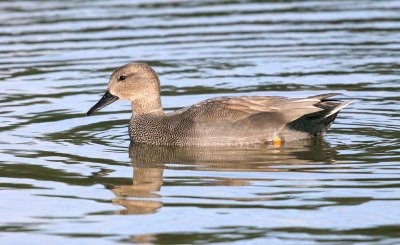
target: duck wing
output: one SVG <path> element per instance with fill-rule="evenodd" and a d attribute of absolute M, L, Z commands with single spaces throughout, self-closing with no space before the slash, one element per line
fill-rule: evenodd
<path fill-rule="evenodd" d="M 187 118 L 200 122 L 208 123 L 227 122 L 235 123 L 239 121 L 260 118 L 261 120 L 266 116 L 271 119 L 274 119 L 278 123 L 284 125 L 306 115 L 326 110 L 328 114 L 333 105 L 329 105 L 327 98 L 338 95 L 340 95 L 331 93 L 332 94 L 324 94 L 303 98 L 289 98 L 274 96 L 252 96 L 230 97 L 223 97 L 215 98 L 203 101 L 189 107 L 184 108 L 175 112 Z M 338 103 L 332 102 L 330 103 L 335 105 Z"/>

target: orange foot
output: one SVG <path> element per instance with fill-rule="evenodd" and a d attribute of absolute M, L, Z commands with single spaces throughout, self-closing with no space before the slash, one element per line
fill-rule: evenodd
<path fill-rule="evenodd" d="M 283 142 L 282 138 L 281 138 L 277 136 L 277 138 L 276 136 L 273 140 L 273 145 L 276 147 L 281 147 L 283 143 Z"/>

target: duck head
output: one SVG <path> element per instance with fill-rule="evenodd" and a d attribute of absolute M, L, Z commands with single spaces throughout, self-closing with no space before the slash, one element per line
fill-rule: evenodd
<path fill-rule="evenodd" d="M 155 71 L 148 65 L 144 63 L 129 63 L 115 70 L 112 74 L 110 78 L 107 90 L 103 96 L 87 113 L 88 116 L 100 110 L 106 106 L 118 100 L 127 99 L 131 101 L 139 107 L 143 107 L 150 106 L 155 103 L 161 107 L 160 100 L 160 84 L 159 79 Z"/>

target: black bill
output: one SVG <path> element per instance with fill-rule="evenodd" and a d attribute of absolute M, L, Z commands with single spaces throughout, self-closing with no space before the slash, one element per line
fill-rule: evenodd
<path fill-rule="evenodd" d="M 108 91 L 106 91 L 106 92 L 100 100 L 87 112 L 87 115 L 91 115 L 92 114 L 96 111 L 100 110 L 106 106 L 114 102 L 119 99 L 118 97 L 113 95 Z"/>

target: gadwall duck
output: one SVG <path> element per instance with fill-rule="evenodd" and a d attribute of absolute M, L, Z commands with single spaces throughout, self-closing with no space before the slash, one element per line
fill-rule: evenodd
<path fill-rule="evenodd" d="M 111 75 L 107 90 L 103 97 L 86 113 L 89 115 L 120 99 L 129 99 L 132 104 L 132 115 L 129 125 L 129 135 L 132 143 L 173 146 L 199 146 L 264 144 L 271 143 L 280 145 L 284 141 L 291 141 L 323 135 L 335 119 L 339 111 L 353 101 L 337 101 L 329 98 L 340 94 L 333 93 L 316 95 L 304 98 L 289 98 L 273 96 L 255 96 L 221 97 L 205 100 L 193 105 L 173 112 L 165 113 L 161 105 L 160 92 L 160 82 L 157 74 L 150 66 L 144 63 L 129 63 L 115 70 Z"/>

